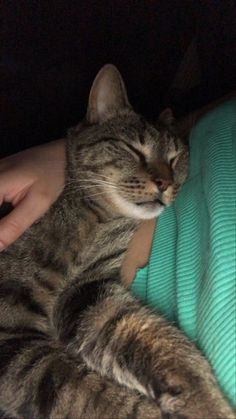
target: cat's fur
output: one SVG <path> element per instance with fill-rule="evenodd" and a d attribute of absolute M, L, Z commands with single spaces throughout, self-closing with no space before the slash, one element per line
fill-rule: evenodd
<path fill-rule="evenodd" d="M 140 220 L 155 217 L 170 203 L 186 175 L 187 151 L 173 131 L 170 111 L 164 114 L 157 128 L 149 124 L 132 110 L 120 75 L 115 67 L 107 65 L 99 72 L 91 91 L 86 123 L 70 131 L 67 144 L 67 178 L 64 192 L 47 214 L 6 251 L 0 256 L 0 407 L 5 414 L 14 418 L 123 419 L 129 418 L 138 419 L 163 418 L 220 419 L 233 418 L 233 413 L 221 394 L 207 362 L 181 332 L 138 302 L 121 283 L 120 266 L 129 241 Z"/>

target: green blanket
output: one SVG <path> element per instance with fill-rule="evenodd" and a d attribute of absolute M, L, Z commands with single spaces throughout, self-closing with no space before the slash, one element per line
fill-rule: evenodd
<path fill-rule="evenodd" d="M 176 323 L 199 347 L 209 360 L 224 392 L 232 403 L 236 405 L 236 317 L 235 300 L 236 290 L 235 286 L 236 276 L 236 100 L 234 99 L 206 115 L 197 125 L 192 132 L 190 142 L 190 173 L 187 181 L 173 206 L 167 209 L 160 217 L 154 239 L 149 264 L 138 272 L 132 287 L 134 293 L 146 303 L 155 308 L 172 322 Z"/>

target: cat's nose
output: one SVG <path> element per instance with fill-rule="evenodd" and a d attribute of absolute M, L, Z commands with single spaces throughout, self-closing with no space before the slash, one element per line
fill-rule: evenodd
<path fill-rule="evenodd" d="M 155 182 L 160 192 L 165 192 L 172 183 L 172 181 L 168 179 L 157 178 L 156 180 L 155 178 Z"/>

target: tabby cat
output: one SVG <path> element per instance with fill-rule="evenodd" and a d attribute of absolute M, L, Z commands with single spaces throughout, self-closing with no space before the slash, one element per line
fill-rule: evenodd
<path fill-rule="evenodd" d="M 157 126 L 151 125 L 133 111 L 128 101 L 123 81 L 117 69 L 107 64 L 98 74 L 91 89 L 86 122 L 69 131 L 67 143 L 67 179 L 63 193 L 43 218 L 31 228 L 13 245 L 0 256 L 0 406 L 3 415 L 13 418 L 40 419 L 52 418 L 83 419 L 113 419 L 210 418 L 219 419 L 234 418 L 233 412 L 221 395 L 208 363 L 181 332 L 136 300 L 122 284 L 120 265 L 130 239 L 141 219 L 155 218 L 172 200 L 186 176 L 187 152 L 175 133 L 170 112 L 165 112 Z"/>

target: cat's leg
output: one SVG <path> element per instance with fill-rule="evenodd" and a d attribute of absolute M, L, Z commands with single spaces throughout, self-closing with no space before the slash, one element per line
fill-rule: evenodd
<path fill-rule="evenodd" d="M 199 352 L 178 329 L 170 325 L 162 318 L 141 305 L 136 299 L 121 286 L 117 284 L 105 284 L 100 287 L 100 297 L 97 301 L 92 291 L 99 285 L 95 282 L 87 284 L 77 289 L 72 287 L 60 300 L 56 312 L 57 329 L 61 340 L 66 344 L 71 353 L 80 355 L 89 367 L 107 377 L 111 378 L 156 400 L 160 405 L 163 413 L 175 419 L 177 413 L 186 418 L 197 419 L 227 419 L 235 417 L 232 410 L 224 399 L 218 387 L 209 365 Z M 86 288 L 87 293 L 83 294 Z M 90 302 L 90 307 L 86 306 Z"/>
<path fill-rule="evenodd" d="M 140 419 L 161 419 L 162 417 L 159 409 L 155 402 L 151 401 L 137 393 L 106 378 L 102 377 L 96 372 L 89 371 L 84 363 L 74 359 L 61 347 L 49 341 L 47 336 L 32 330 L 27 332 L 22 332 L 9 335 L 5 332 L 5 337 L 0 339 L 0 409 L 6 417 L 25 419 L 83 419 L 87 418 L 92 419 L 123 419 L 127 418 Z"/>
<path fill-rule="evenodd" d="M 95 372 L 91 372 L 80 357 L 71 357 L 65 345 L 58 341 L 51 317 L 51 308 L 57 300 L 57 291 L 50 290 L 49 294 L 47 285 L 47 298 L 42 298 L 45 287 L 45 282 L 41 282 L 42 286 L 37 288 L 30 286 L 20 278 L 13 280 L 4 280 L 0 277 L 0 417 L 3 410 L 4 417 L 22 419 L 104 419 L 122 419 L 130 417 L 141 419 L 160 419 L 160 411 L 156 404 L 139 395 L 131 390 L 127 393 L 127 389 Z"/>

